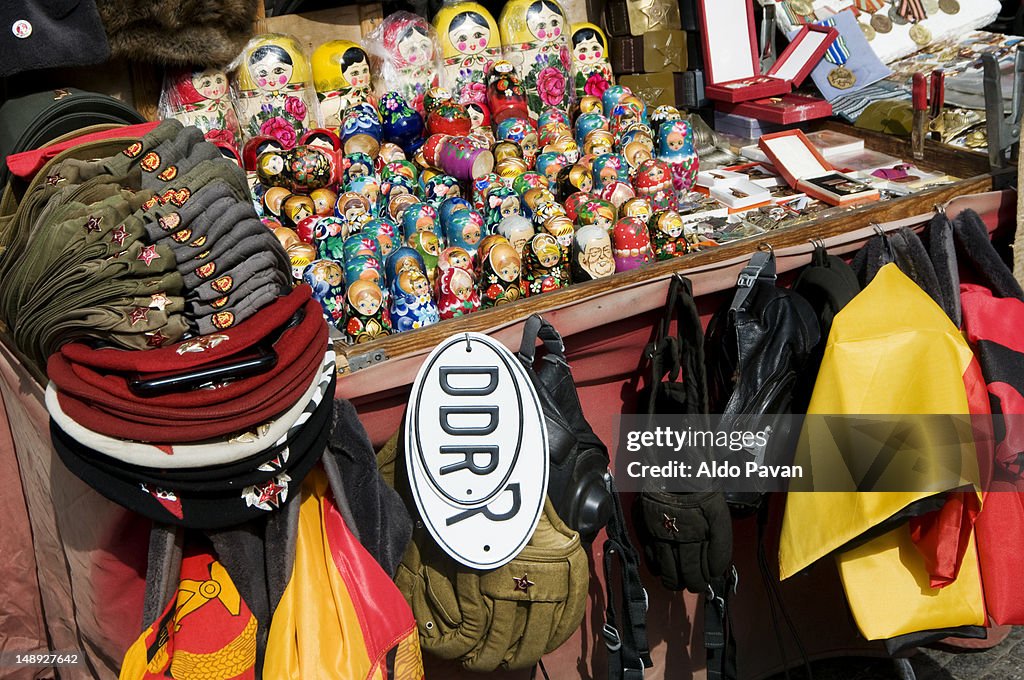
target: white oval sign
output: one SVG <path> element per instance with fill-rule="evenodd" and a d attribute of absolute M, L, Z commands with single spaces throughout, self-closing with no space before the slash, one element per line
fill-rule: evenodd
<path fill-rule="evenodd" d="M 424 362 L 413 385 L 405 431 L 406 461 L 413 496 L 427 529 L 442 548 L 457 561 L 477 569 L 494 569 L 514 558 L 529 541 L 535 529 L 546 497 L 548 466 L 547 433 L 539 399 L 523 367 L 507 348 L 481 333 L 461 333 L 440 343 Z"/>

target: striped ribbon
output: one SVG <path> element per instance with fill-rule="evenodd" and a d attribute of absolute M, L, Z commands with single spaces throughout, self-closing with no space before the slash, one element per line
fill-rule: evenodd
<path fill-rule="evenodd" d="M 851 55 L 845 39 L 841 34 L 831 45 L 828 49 L 825 55 L 825 59 L 829 62 L 840 66 L 846 63 L 849 59 Z M 835 17 L 830 17 L 827 19 L 817 22 L 818 25 L 835 28 Z"/>
<path fill-rule="evenodd" d="M 927 13 L 923 5 L 922 0 L 903 0 L 897 11 L 900 15 L 910 23 L 917 23 L 927 18 Z"/>
<path fill-rule="evenodd" d="M 793 10 L 790 2 L 782 2 L 781 5 L 789 20 L 792 25 L 803 25 L 809 23 L 814 20 L 815 16 L 813 13 L 809 15 L 802 15 L 798 14 Z"/>
<path fill-rule="evenodd" d="M 855 0 L 855 4 L 858 10 L 865 13 L 872 14 L 884 8 L 886 3 L 885 0 Z"/>

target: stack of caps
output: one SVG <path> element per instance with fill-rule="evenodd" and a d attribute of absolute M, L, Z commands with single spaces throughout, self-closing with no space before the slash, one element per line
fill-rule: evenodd
<path fill-rule="evenodd" d="M 232 328 L 288 291 L 289 261 L 272 233 L 262 226 L 252 207 L 244 174 L 196 129 L 168 119 L 115 155 L 87 162 L 71 156 L 87 157 L 88 144 L 49 164 L 34 181 L 5 232 L 7 247 L 0 256 L 0 315 L 21 351 L 39 367 L 65 342 L 92 341 L 126 349 L 156 348 L 196 335 Z"/>
<path fill-rule="evenodd" d="M 223 528 L 275 511 L 291 497 L 325 450 L 332 422 L 335 358 L 328 348 L 327 326 L 308 287 L 303 284 L 230 330 L 197 337 L 150 351 L 128 351 L 112 348 L 97 349 L 82 343 L 66 344 L 49 358 L 46 402 L 51 418 L 51 436 L 58 454 L 70 470 L 108 498 L 155 521 L 201 529 Z"/>

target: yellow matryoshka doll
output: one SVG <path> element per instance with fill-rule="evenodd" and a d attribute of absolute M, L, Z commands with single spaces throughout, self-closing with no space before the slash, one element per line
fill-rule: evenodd
<path fill-rule="evenodd" d="M 505 6 L 500 18 L 502 50 L 504 58 L 515 65 L 524 84 L 531 115 L 536 119 L 543 109 L 551 107 L 569 110 L 573 104 L 574 88 L 571 76 L 571 61 L 568 38 L 569 27 L 564 11 L 556 0 L 510 0 Z"/>
<path fill-rule="evenodd" d="M 376 106 L 376 99 L 373 95 L 369 58 L 365 51 L 354 42 L 343 40 L 335 40 L 321 44 L 313 53 L 311 59 L 313 83 L 319 103 L 323 128 L 340 128 L 342 115 L 346 109 L 356 104 L 366 102 Z"/>
<path fill-rule="evenodd" d="M 493 63 L 501 58 L 501 45 L 498 27 L 492 15 L 481 5 L 475 2 L 456 2 L 443 6 L 434 18 L 433 23 L 440 41 L 447 79 L 456 101 L 463 104 L 486 104 L 487 75 Z"/>
<path fill-rule="evenodd" d="M 249 138 L 264 135 L 277 139 L 285 149 L 291 148 L 307 128 L 315 127 L 315 109 L 310 86 L 311 70 L 298 42 L 293 37 L 280 34 L 263 34 L 255 37 L 247 44 L 234 77 L 236 104 L 243 135 Z"/>
<path fill-rule="evenodd" d="M 607 38 L 601 28 L 591 23 L 572 24 L 571 42 L 572 56 L 572 72 L 577 100 L 587 96 L 601 97 L 606 89 L 615 83 L 610 61 L 610 57 Z"/>

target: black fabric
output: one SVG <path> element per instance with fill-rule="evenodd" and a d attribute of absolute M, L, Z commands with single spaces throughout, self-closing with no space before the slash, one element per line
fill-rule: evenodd
<path fill-rule="evenodd" d="M 900 270 L 916 283 L 941 307 L 946 311 L 946 304 L 940 288 L 938 277 L 927 251 L 918 235 L 907 227 L 902 227 L 897 231 L 890 233 L 888 238 L 895 257 L 895 261 Z"/>
<path fill-rule="evenodd" d="M 148 552 L 146 582 L 142 618 L 142 629 L 146 629 L 156 621 L 171 599 L 176 597 L 180 579 L 180 569 L 183 551 L 184 531 L 180 527 L 154 522 L 151 527 Z"/>
<path fill-rule="evenodd" d="M 1014 277 L 1012 272 L 999 256 L 992 244 L 985 223 L 974 210 L 966 210 L 954 220 L 953 227 L 959 262 L 969 267 L 980 281 L 998 297 L 1010 297 L 1024 300 L 1024 293 L 1019 282 Z"/>
<path fill-rule="evenodd" d="M 704 626 L 707 680 L 735 680 L 738 676 L 736 663 L 737 647 L 733 632 L 732 618 L 729 605 L 737 584 L 737 574 L 735 569 L 711 580 L 704 599 Z"/>
<path fill-rule="evenodd" d="M 932 218 L 926 233 L 928 254 L 933 265 L 942 299 L 944 311 L 958 328 L 962 323 L 958 263 L 952 223 L 944 213 L 940 211 Z"/>
<path fill-rule="evenodd" d="M 886 652 L 891 656 L 912 649 L 935 643 L 947 638 L 953 637 L 967 639 L 985 639 L 987 635 L 987 628 L 979 626 L 963 626 L 915 632 L 885 640 Z"/>
<path fill-rule="evenodd" d="M 4 57 L 0 62 L 0 77 L 8 77 L 14 74 L 37 69 L 94 65 L 104 61 L 110 56 L 110 50 L 97 8 L 95 0 L 22 0 L 18 2 L 0 2 L 0 52 Z M 13 28 L 18 21 L 27 21 L 31 29 L 26 37 L 18 37 Z"/>

